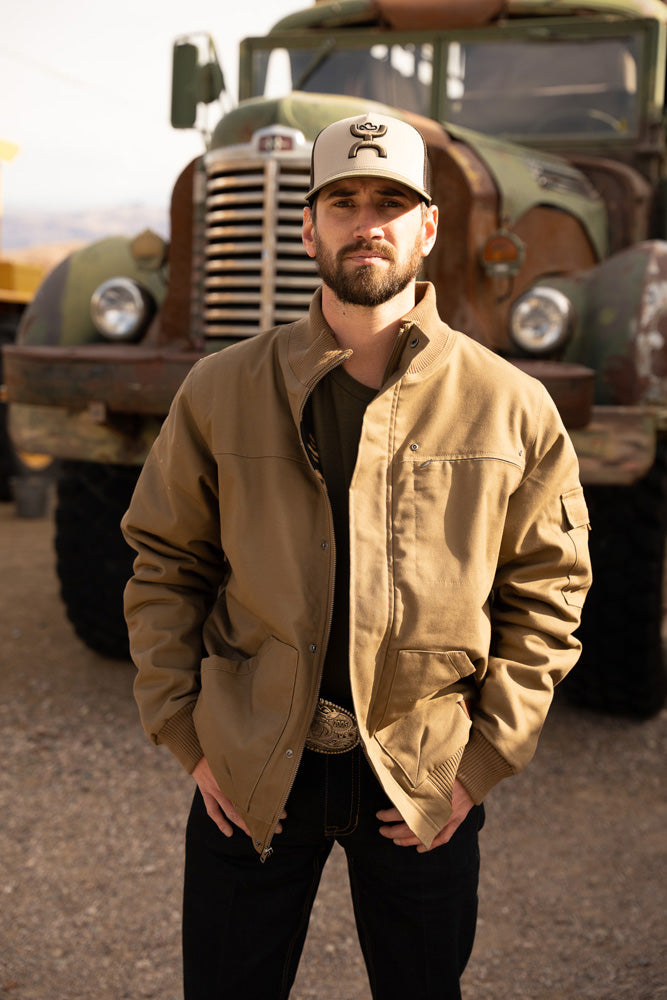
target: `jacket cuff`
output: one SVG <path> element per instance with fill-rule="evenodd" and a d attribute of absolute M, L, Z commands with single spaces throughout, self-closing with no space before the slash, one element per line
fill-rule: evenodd
<path fill-rule="evenodd" d="M 193 719 L 193 713 L 196 702 L 194 701 L 185 705 L 173 716 L 167 721 L 157 735 L 157 743 L 165 745 L 179 761 L 188 773 L 192 773 L 195 766 L 204 755 L 196 731 Z"/>
<path fill-rule="evenodd" d="M 465 748 L 457 773 L 457 778 L 464 786 L 476 804 L 480 804 L 491 789 L 504 778 L 512 776 L 515 772 L 511 766 L 473 725 L 468 743 Z"/>

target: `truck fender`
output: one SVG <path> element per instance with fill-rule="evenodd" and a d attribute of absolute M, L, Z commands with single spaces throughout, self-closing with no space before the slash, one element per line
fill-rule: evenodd
<path fill-rule="evenodd" d="M 573 299 L 578 316 L 577 329 L 566 351 L 564 360 L 581 364 L 596 370 L 595 401 L 598 405 L 644 406 L 667 410 L 667 241 L 653 240 L 637 244 L 613 256 L 574 281 L 569 293 Z M 558 285 L 565 291 L 566 281 Z"/>
<path fill-rule="evenodd" d="M 133 279 L 151 296 L 157 309 L 162 304 L 166 290 L 166 267 L 167 244 L 161 237 L 149 229 L 134 237 L 113 236 L 89 244 L 74 251 L 49 273 L 39 287 L 33 300 L 24 312 L 18 329 L 17 342 L 24 345 L 55 346 L 71 346 L 103 341 L 91 318 L 90 306 L 93 293 L 105 280 L 118 276 Z"/>

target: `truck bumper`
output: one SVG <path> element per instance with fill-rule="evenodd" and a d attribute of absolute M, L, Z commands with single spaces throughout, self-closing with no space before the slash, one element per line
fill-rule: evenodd
<path fill-rule="evenodd" d="M 143 464 L 179 385 L 201 354 L 135 346 L 95 345 L 67 349 L 60 347 L 22 347 L 17 345 L 4 348 L 6 395 L 9 406 L 9 431 L 17 450 L 50 454 L 57 458 L 115 464 Z M 667 412 L 647 408 L 602 406 L 592 408 L 587 424 L 569 430 L 579 459 L 581 479 L 585 485 L 607 484 L 628 485 L 645 475 L 654 462 L 658 432 L 667 431 Z M 575 406 L 569 406 L 574 416 L 582 417 L 580 379 L 574 381 Z"/>
<path fill-rule="evenodd" d="M 4 349 L 4 395 L 9 405 L 9 433 L 16 448 L 24 451 L 46 453 L 58 458 L 116 464 L 142 464 L 168 410 L 174 395 L 190 368 L 202 356 L 198 353 L 145 347 L 96 344 L 91 346 L 67 348 L 12 345 Z"/>
<path fill-rule="evenodd" d="M 201 353 L 180 351 L 132 345 L 96 344 L 80 347 L 10 345 L 3 348 L 5 385 L 9 402 L 58 407 L 74 410 L 100 404 L 115 413 L 165 416 L 175 393 L 190 368 L 201 357 Z"/>

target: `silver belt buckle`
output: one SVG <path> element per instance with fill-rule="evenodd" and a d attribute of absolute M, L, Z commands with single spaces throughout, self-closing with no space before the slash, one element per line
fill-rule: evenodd
<path fill-rule="evenodd" d="M 352 712 L 320 697 L 306 739 L 305 745 L 307 749 L 326 754 L 341 754 L 355 748 L 360 743 L 360 736 L 356 720 Z"/>

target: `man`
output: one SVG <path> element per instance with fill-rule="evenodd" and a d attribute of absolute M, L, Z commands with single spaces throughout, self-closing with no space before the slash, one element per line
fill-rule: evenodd
<path fill-rule="evenodd" d="M 455 1000 L 474 938 L 482 801 L 494 784 L 524 767 L 531 757 L 556 684 L 577 660 L 579 645 L 573 637 L 589 581 L 586 511 L 573 449 L 544 387 L 439 320 L 432 287 L 415 279 L 436 238 L 438 211 L 429 194 L 428 163 L 422 136 L 406 123 L 374 114 L 331 124 L 316 139 L 303 226 L 304 249 L 317 260 L 323 281 L 307 317 L 206 358 L 187 376 L 144 469 L 122 527 L 138 554 L 125 597 L 140 710 L 148 735 L 171 749 L 198 783 L 187 831 L 183 934 L 186 1000 L 287 998 L 294 978 L 322 868 L 335 839 L 346 851 L 358 931 L 375 999 Z"/>

